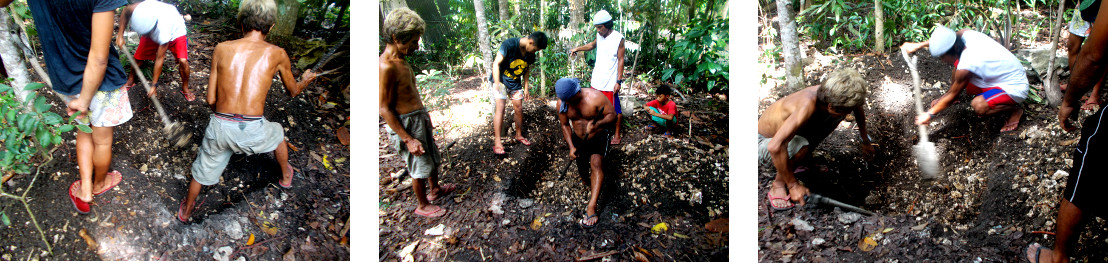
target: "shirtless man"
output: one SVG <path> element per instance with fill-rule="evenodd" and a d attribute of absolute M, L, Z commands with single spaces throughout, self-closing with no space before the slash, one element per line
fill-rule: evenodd
<path fill-rule="evenodd" d="M 275 73 L 279 73 L 290 97 L 296 97 L 317 75 L 309 70 L 303 72 L 301 82 L 295 84 L 288 55 L 281 47 L 265 42 L 265 36 L 273 25 L 276 14 L 276 6 L 273 0 L 245 0 L 241 3 L 237 19 L 245 35 L 240 39 L 219 43 L 215 48 L 212 61 L 207 101 L 213 112 L 200 149 L 191 169 L 193 175 L 187 197 L 182 203 L 178 211 L 178 219 L 187 224 L 194 209 L 194 204 L 202 185 L 212 185 L 219 183 L 221 174 L 233 153 L 257 154 L 274 151 L 283 175 L 278 183 L 283 188 L 291 188 L 294 170 L 288 163 L 288 149 L 281 124 L 266 121 L 264 117 L 265 100 Z"/>
<path fill-rule="evenodd" d="M 932 56 L 939 57 L 942 61 L 955 66 L 951 87 L 943 96 L 932 102 L 931 108 L 916 117 L 916 125 L 927 125 L 934 116 L 954 103 L 955 99 L 962 90 L 974 97 L 970 104 L 978 116 L 1008 113 L 1008 119 L 1000 132 L 1014 131 L 1018 126 L 1023 110 L 1020 104 L 1027 98 L 1029 89 L 1024 67 L 1014 55 L 999 43 L 985 34 L 973 30 L 963 29 L 957 32 L 942 26 L 936 26 L 929 40 L 921 43 L 904 43 L 901 48 L 910 53 L 927 46 Z"/>
<path fill-rule="evenodd" d="M 439 217 L 445 214 L 447 210 L 429 203 L 453 191 L 455 186 L 451 184 L 440 185 L 438 178 L 440 159 L 439 153 L 433 137 L 433 128 L 429 115 L 420 98 L 412 71 L 404 57 L 411 55 L 418 47 L 418 42 L 425 29 L 425 23 L 412 9 L 400 8 L 390 12 L 383 24 L 382 33 L 386 43 L 385 49 L 380 56 L 379 72 L 380 115 L 385 120 L 390 137 L 401 157 L 405 161 L 409 175 L 413 177 L 412 186 L 417 204 L 414 214 L 426 217 Z M 430 192 L 425 191 L 426 186 Z"/>
<path fill-rule="evenodd" d="M 135 50 L 134 57 L 142 68 L 145 60 L 154 60 L 151 88 L 147 96 L 156 96 L 156 90 L 167 50 L 173 52 L 181 76 L 182 86 L 181 93 L 187 101 L 192 101 L 196 98 L 189 87 L 190 69 L 188 62 L 187 45 L 188 41 L 187 30 L 184 19 L 173 5 L 157 1 L 141 1 L 126 6 L 122 11 L 119 17 L 119 26 L 115 41 L 117 46 L 124 46 L 124 31 L 129 28 L 141 35 L 140 43 Z M 134 77 L 136 73 L 131 71 L 126 86 L 134 85 Z"/>
<path fill-rule="evenodd" d="M 789 210 L 795 206 L 794 202 L 804 206 L 804 197 L 809 194 L 809 189 L 802 185 L 794 176 L 794 170 L 803 159 L 827 136 L 831 133 L 848 114 L 853 113 L 857 122 L 861 139 L 863 152 L 868 158 L 874 151 L 866 131 L 864 105 L 867 83 L 858 72 L 852 69 L 841 69 L 832 73 L 822 85 L 809 87 L 780 99 L 768 107 L 758 121 L 760 166 L 772 163 L 777 172 L 770 191 L 767 192 L 769 205 L 775 210 L 780 211 Z"/>
<path fill-rule="evenodd" d="M 576 160 L 579 173 L 584 180 L 584 174 L 589 174 L 590 196 L 585 217 L 579 223 L 586 228 L 593 228 L 599 219 L 595 210 L 603 179 L 602 162 L 608 151 L 611 138 L 611 133 L 617 117 L 612 103 L 602 92 L 592 88 L 580 88 L 578 80 L 573 78 L 562 78 L 557 81 L 555 85 L 559 101 L 558 106 L 560 110 L 558 116 L 564 138 L 569 147 L 569 157 Z"/>

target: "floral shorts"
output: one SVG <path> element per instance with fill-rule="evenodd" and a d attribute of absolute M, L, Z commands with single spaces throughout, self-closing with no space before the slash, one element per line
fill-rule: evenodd
<path fill-rule="evenodd" d="M 78 117 L 76 121 L 81 124 L 90 125 L 96 127 L 112 127 L 120 125 L 126 122 L 132 118 L 133 114 L 129 100 L 128 93 L 129 87 L 122 87 L 112 91 L 97 91 L 89 104 L 89 113 L 85 116 Z M 64 95 L 67 104 L 72 101 L 78 98 L 79 94 L 75 95 Z"/>

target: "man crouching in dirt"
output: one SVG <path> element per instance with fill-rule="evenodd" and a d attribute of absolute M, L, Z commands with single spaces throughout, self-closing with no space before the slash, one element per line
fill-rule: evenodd
<path fill-rule="evenodd" d="M 425 217 L 439 217 L 446 214 L 447 210 L 429 203 L 453 191 L 456 187 L 451 184 L 440 185 L 438 178 L 440 159 L 439 153 L 433 137 L 433 126 L 429 115 L 421 100 L 412 71 L 404 59 L 418 49 L 419 40 L 425 29 L 425 22 L 412 9 L 400 8 L 390 12 L 384 22 L 382 32 L 386 45 L 385 49 L 380 56 L 379 72 L 380 106 L 380 115 L 385 120 L 390 137 L 401 157 L 405 162 L 407 171 L 413 179 L 412 186 L 418 206 L 413 213 Z M 428 188 L 429 192 L 424 192 L 425 183 Z"/>
<path fill-rule="evenodd" d="M 576 160 L 579 173 L 584 176 L 585 172 L 589 173 L 590 198 L 588 202 L 586 215 L 579 223 L 586 228 L 593 228 L 598 221 L 596 206 L 604 176 L 602 169 L 603 160 L 608 151 L 611 138 L 610 130 L 614 128 L 614 123 L 617 117 L 612 103 L 601 91 L 590 88 L 580 88 L 578 80 L 573 78 L 561 78 L 555 84 L 557 95 L 559 99 L 559 120 L 564 138 L 569 147 L 569 157 Z"/>
<path fill-rule="evenodd" d="M 1007 132 L 1017 129 L 1023 110 L 1020 103 L 1026 99 L 1029 91 L 1028 82 L 1023 65 L 1014 55 L 998 42 L 986 35 L 976 31 L 964 29 L 957 32 L 942 26 L 936 26 L 929 40 L 921 43 L 904 43 L 901 48 L 910 53 L 924 47 L 929 47 L 931 54 L 956 67 L 950 89 L 940 98 L 932 102 L 931 108 L 916 117 L 916 125 L 927 125 L 934 116 L 951 105 L 962 90 L 974 97 L 971 104 L 976 114 L 980 116 L 1007 113 L 1009 117 L 1001 132 Z"/>
<path fill-rule="evenodd" d="M 803 206 L 805 196 L 809 194 L 809 189 L 802 185 L 793 175 L 803 169 L 794 170 L 825 137 L 829 135 L 848 114 L 854 113 L 862 143 L 861 149 L 868 159 L 874 152 L 866 130 L 864 107 L 867 83 L 858 72 L 852 69 L 839 69 L 829 75 L 823 84 L 806 88 L 776 101 L 763 112 L 758 122 L 759 140 L 759 157 L 760 165 L 767 165 L 772 162 L 777 174 L 767 195 L 770 207 L 777 211 L 784 211 L 793 208 L 798 203 Z"/>
<path fill-rule="evenodd" d="M 1024 251 L 1029 262 L 1070 262 L 1069 253 L 1073 252 L 1083 224 L 1092 216 L 1105 217 L 1106 211 L 1101 191 L 1108 187 L 1108 179 L 1103 174 L 1108 167 L 1108 163 L 1103 162 L 1108 144 L 1103 132 L 1098 133 L 1099 127 L 1108 127 L 1108 119 L 1104 118 L 1106 109 L 1103 107 L 1094 114 L 1086 118 L 1081 129 L 1081 136 L 1072 155 L 1073 162 L 1058 208 L 1055 240 L 1053 249 L 1043 248 L 1039 243 L 1033 243 Z M 1076 57 L 1069 87 L 1066 91 L 1058 111 L 1058 122 L 1065 131 L 1073 131 L 1076 127 L 1070 122 L 1080 102 L 1080 97 L 1104 79 L 1108 61 L 1104 47 L 1108 47 L 1108 19 L 1099 19 L 1095 21 L 1088 39 Z M 1088 8 L 1098 8 L 1101 13 L 1108 12 L 1108 5 L 1102 3 L 1098 6 L 1092 6 Z"/>
<path fill-rule="evenodd" d="M 288 163 L 288 148 L 283 129 L 280 124 L 267 121 L 264 117 L 265 100 L 275 73 L 280 73 L 280 77 L 290 96 L 295 98 L 317 75 L 309 70 L 303 72 L 301 82 L 295 84 L 290 61 L 284 50 L 265 41 L 265 37 L 274 23 L 276 15 L 276 6 L 273 0 L 244 0 L 241 4 L 237 18 L 244 35 L 241 39 L 219 43 L 214 50 L 212 61 L 207 100 L 213 111 L 200 148 L 191 169 L 192 176 L 187 197 L 180 206 L 177 217 L 182 222 L 189 222 L 195 201 L 203 185 L 212 185 L 219 183 L 221 174 L 234 153 L 252 154 L 274 152 L 283 175 L 278 182 L 282 188 L 291 188 L 295 169 Z"/>

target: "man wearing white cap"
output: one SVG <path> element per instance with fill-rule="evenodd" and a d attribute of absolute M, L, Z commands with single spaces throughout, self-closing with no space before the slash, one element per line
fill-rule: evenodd
<path fill-rule="evenodd" d="M 116 38 L 116 45 L 121 47 L 124 43 L 123 34 L 127 27 L 141 35 L 140 42 L 133 55 L 141 67 L 144 60 L 155 60 L 154 64 L 151 87 L 148 95 L 156 95 L 156 89 L 167 50 L 175 55 L 181 77 L 182 86 L 180 92 L 187 102 L 195 100 L 195 94 L 190 90 L 189 83 L 190 70 L 187 51 L 188 42 L 187 37 L 187 29 L 184 19 L 174 6 L 163 2 L 151 0 L 152 1 L 140 1 L 126 6 L 122 11 L 119 17 L 119 26 Z M 130 72 L 126 86 L 133 86 L 135 72 Z"/>
<path fill-rule="evenodd" d="M 910 53 L 924 47 L 929 47 L 931 54 L 956 67 L 950 89 L 941 97 L 932 102 L 931 108 L 916 117 L 916 124 L 921 125 L 928 124 L 934 116 L 951 105 L 963 89 L 970 95 L 974 95 L 971 105 L 977 115 L 991 115 L 1006 112 L 1010 114 L 1001 132 L 1014 131 L 1018 126 L 1023 110 L 1020 105 L 1027 97 L 1029 91 L 1027 78 L 1023 66 L 1016 57 L 999 43 L 985 34 L 976 31 L 965 29 L 956 32 L 940 25 L 935 27 L 929 40 L 921 43 L 904 43 L 901 48 Z"/>
<path fill-rule="evenodd" d="M 596 40 L 570 50 L 571 55 L 578 51 L 587 51 L 596 49 L 595 63 L 590 82 L 592 88 L 599 90 L 613 103 L 617 117 L 617 121 L 615 125 L 615 133 L 612 138 L 611 144 L 620 144 L 621 134 L 622 112 L 618 95 L 623 81 L 624 51 L 623 35 L 612 29 L 613 23 L 612 16 L 604 10 L 600 10 L 594 16 L 593 22 L 597 32 Z"/>

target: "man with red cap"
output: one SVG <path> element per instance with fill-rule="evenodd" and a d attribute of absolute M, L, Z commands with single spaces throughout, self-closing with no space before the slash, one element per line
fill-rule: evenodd
<path fill-rule="evenodd" d="M 910 53 L 927 46 L 932 56 L 938 57 L 943 61 L 955 66 L 951 87 L 943 96 L 933 101 L 930 109 L 916 117 L 916 124 L 921 125 L 928 124 L 934 116 L 951 105 L 961 91 L 965 90 L 967 94 L 975 96 L 970 105 L 979 116 L 1007 113 L 1009 117 L 1001 132 L 1016 130 L 1023 112 L 1020 103 L 1026 99 L 1029 91 L 1027 78 L 1023 66 L 1013 54 L 989 36 L 973 30 L 963 29 L 957 32 L 942 26 L 936 26 L 929 40 L 921 43 L 904 43 L 901 48 Z"/>

